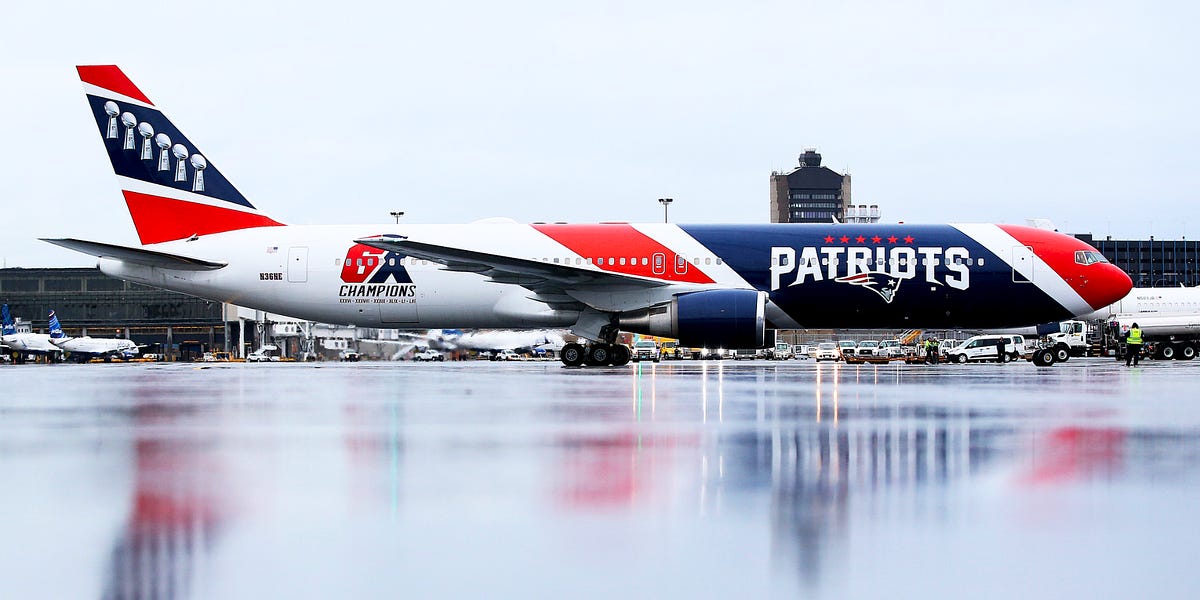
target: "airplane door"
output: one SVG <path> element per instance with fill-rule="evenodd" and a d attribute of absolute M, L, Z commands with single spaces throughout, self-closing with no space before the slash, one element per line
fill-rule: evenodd
<path fill-rule="evenodd" d="M 686 256 L 676 254 L 674 261 L 674 271 L 676 275 L 687 275 L 688 263 Z"/>
<path fill-rule="evenodd" d="M 1031 247 L 1023 246 L 1017 246 L 1012 248 L 1012 278 L 1013 282 L 1024 283 L 1031 283 L 1035 280 L 1034 258 L 1034 254 Z"/>
<path fill-rule="evenodd" d="M 663 253 L 654 253 L 651 258 L 652 274 L 657 275 L 664 275 L 666 271 L 665 256 Z"/>
<path fill-rule="evenodd" d="M 288 281 L 296 283 L 307 283 L 308 247 L 290 247 L 288 257 Z"/>

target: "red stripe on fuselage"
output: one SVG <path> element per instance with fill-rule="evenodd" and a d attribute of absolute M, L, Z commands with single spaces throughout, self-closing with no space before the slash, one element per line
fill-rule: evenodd
<path fill-rule="evenodd" d="M 605 271 L 678 282 L 705 284 L 714 282 L 696 266 L 685 259 L 678 263 L 676 253 L 662 244 L 628 224 L 590 224 L 580 225 L 534 224 L 534 228 L 585 259 L 591 259 L 595 265 Z M 656 272 L 655 255 L 661 255 L 661 269 Z M 603 264 L 599 264 L 598 259 L 603 259 Z"/>
<path fill-rule="evenodd" d="M 187 238 L 194 234 L 203 235 L 257 227 L 280 226 L 284 225 L 262 215 L 124 190 L 123 191 L 129 211 L 142 244 L 151 244 Z"/>
<path fill-rule="evenodd" d="M 95 65 L 93 66 L 77 66 L 77 70 L 82 81 L 143 102 L 150 105 L 154 105 L 132 82 L 116 65 Z"/>
<path fill-rule="evenodd" d="M 1024 246 L 1031 247 L 1036 255 L 1061 277 L 1093 308 L 1098 310 L 1120 299 L 1129 291 L 1131 284 L 1129 277 L 1111 263 L 1097 263 L 1085 265 L 1076 262 L 1076 251 L 1097 251 L 1093 247 L 1073 237 L 1042 229 L 1013 225 L 997 225 Z"/>

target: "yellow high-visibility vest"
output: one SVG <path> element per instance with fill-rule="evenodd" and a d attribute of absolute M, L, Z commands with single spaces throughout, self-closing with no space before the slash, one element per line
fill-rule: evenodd
<path fill-rule="evenodd" d="M 1127 343 L 1132 344 L 1142 344 L 1142 333 L 1140 329 L 1135 327 L 1130 329 L 1128 334 Z"/>

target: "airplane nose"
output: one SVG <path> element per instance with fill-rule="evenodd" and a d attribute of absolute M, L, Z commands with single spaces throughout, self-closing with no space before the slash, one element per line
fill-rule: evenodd
<path fill-rule="evenodd" d="M 1132 279 L 1123 271 L 1114 265 L 1107 263 L 1102 263 L 1080 268 L 1073 276 L 1066 278 L 1069 284 L 1095 311 L 1112 304 L 1125 297 L 1132 288 Z"/>

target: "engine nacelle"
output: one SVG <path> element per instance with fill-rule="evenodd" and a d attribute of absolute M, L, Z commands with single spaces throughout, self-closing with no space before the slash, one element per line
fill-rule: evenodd
<path fill-rule="evenodd" d="M 754 290 L 713 290 L 682 294 L 663 304 L 619 315 L 619 328 L 631 332 L 678 339 L 681 345 L 689 347 L 759 348 L 765 346 L 765 306 L 767 293 Z"/>

